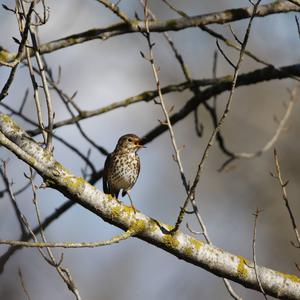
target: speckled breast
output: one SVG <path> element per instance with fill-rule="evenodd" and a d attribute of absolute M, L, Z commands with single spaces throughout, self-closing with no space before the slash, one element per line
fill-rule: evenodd
<path fill-rule="evenodd" d="M 135 154 L 128 154 L 128 153 L 123 155 L 119 155 L 113 159 L 113 164 L 112 169 L 109 175 L 110 186 L 114 189 L 119 190 L 123 189 L 124 190 L 130 190 L 135 183 L 139 174 L 139 162 L 140 164 L 139 157 Z"/>

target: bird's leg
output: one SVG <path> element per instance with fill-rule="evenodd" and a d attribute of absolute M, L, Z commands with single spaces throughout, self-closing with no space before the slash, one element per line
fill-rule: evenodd
<path fill-rule="evenodd" d="M 136 209 L 134 205 L 133 204 L 132 200 L 130 196 L 129 191 L 126 191 L 126 193 L 128 196 L 130 200 L 131 206 L 135 214 L 136 214 Z"/>
<path fill-rule="evenodd" d="M 123 201 L 119 200 L 116 196 L 115 199 L 119 204 L 122 204 L 122 202 Z"/>

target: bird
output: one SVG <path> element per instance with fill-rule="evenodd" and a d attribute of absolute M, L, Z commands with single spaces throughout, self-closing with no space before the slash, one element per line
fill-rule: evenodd
<path fill-rule="evenodd" d="M 126 134 L 120 137 L 115 148 L 113 152 L 108 155 L 105 161 L 104 167 L 103 180 L 103 190 L 105 194 L 110 194 L 116 198 L 118 198 L 120 191 L 122 190 L 121 196 L 123 197 L 127 194 L 130 200 L 132 206 L 135 211 L 129 192 L 132 189 L 136 182 L 140 172 L 140 159 L 137 153 L 138 150 L 146 147 L 142 145 L 141 140 L 137 135 L 133 134 Z"/>

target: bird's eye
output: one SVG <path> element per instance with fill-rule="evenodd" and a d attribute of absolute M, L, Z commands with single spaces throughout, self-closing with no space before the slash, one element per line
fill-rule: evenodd
<path fill-rule="evenodd" d="M 128 141 L 131 142 L 133 141 L 132 138 L 128 138 Z"/>

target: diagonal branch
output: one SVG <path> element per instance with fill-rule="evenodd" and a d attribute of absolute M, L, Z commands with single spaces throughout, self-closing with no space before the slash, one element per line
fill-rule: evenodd
<path fill-rule="evenodd" d="M 65 168 L 37 143 L 7 115 L 0 113 L 0 144 L 37 171 L 43 177 L 45 185 L 55 189 L 109 223 L 125 230 L 135 227 L 137 232 L 136 237 L 160 248 L 183 260 L 205 269 L 212 273 L 232 280 L 252 289 L 259 290 L 252 263 L 243 257 L 234 255 L 214 246 L 205 243 L 179 231 L 173 235 L 167 234 L 173 227 L 155 220 L 139 212 L 135 214 L 131 208 L 120 203 L 110 196 L 105 194 L 81 178 L 76 177 Z M 257 266 L 262 286 L 267 294 L 283 299 L 300 299 L 300 278 L 290 274 L 286 274 L 263 267 Z"/>

